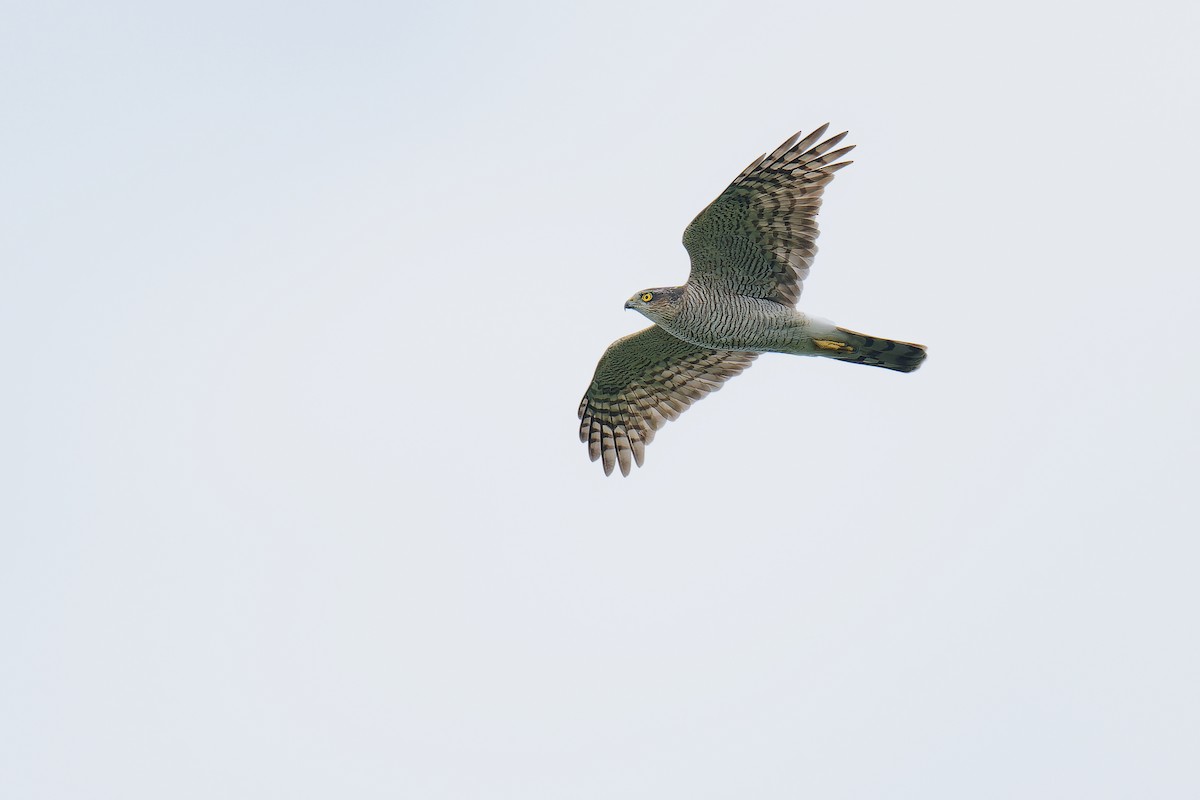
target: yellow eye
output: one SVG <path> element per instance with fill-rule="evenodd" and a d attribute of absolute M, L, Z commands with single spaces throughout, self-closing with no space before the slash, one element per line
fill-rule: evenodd
<path fill-rule="evenodd" d="M 642 294 L 640 299 L 644 302 L 650 302 L 654 296 L 652 292 L 646 292 Z"/>

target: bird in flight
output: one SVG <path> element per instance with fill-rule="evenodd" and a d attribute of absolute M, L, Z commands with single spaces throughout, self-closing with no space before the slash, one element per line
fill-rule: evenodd
<path fill-rule="evenodd" d="M 769 352 L 825 357 L 904 372 L 916 370 L 925 358 L 925 346 L 860 334 L 794 308 L 817 250 L 817 215 L 824 189 L 837 171 L 853 162 L 840 160 L 854 145 L 838 148 L 846 132 L 821 141 L 828 127 L 827 123 L 801 139 L 800 132 L 749 165 L 686 229 L 682 240 L 691 260 L 691 272 L 684 286 L 643 289 L 625 302 L 625 308 L 638 311 L 656 324 L 614 342 L 603 355 L 579 407 L 580 435 L 593 461 L 601 460 L 606 476 L 617 466 L 627 476 L 633 463 L 643 466 L 645 448 L 660 427 L 749 366 L 760 353 Z"/>

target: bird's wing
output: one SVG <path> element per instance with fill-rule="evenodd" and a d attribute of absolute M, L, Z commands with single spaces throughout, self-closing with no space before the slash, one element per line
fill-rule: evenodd
<path fill-rule="evenodd" d="M 824 188 L 832 179 L 835 172 L 853 162 L 836 162 L 854 146 L 832 150 L 846 136 L 845 132 L 814 145 L 829 127 L 825 124 L 801 140 L 799 131 L 770 154 L 765 154 L 746 168 L 730 186 L 694 219 L 684 232 L 683 242 L 692 260 L 689 282 L 704 283 L 729 292 L 794 305 L 817 250 L 815 242 L 818 232 L 816 218 Z"/>
<path fill-rule="evenodd" d="M 686 343 L 656 325 L 617 340 L 606 351 L 599 362 L 593 379 L 579 407 L 581 441 L 587 442 L 591 460 L 602 459 L 606 476 L 618 463 L 623 475 L 629 475 L 632 459 L 641 467 L 644 460 L 644 449 L 667 420 L 673 420 L 695 401 L 720 388 L 724 381 L 746 369 L 756 357 L 756 353 L 713 350 Z"/>

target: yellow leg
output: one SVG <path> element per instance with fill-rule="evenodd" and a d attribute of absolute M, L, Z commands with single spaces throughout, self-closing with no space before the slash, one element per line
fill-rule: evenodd
<path fill-rule="evenodd" d="M 850 353 L 854 352 L 854 348 L 850 345 L 839 342 L 828 340 L 814 339 L 813 342 L 819 349 Z"/>

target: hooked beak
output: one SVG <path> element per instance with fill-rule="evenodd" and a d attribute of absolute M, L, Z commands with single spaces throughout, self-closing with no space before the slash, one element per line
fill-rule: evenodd
<path fill-rule="evenodd" d="M 626 301 L 624 304 L 624 308 L 625 310 L 629 310 L 634 308 L 634 305 L 632 301 Z"/>

